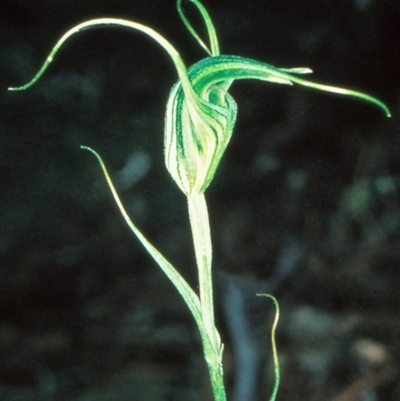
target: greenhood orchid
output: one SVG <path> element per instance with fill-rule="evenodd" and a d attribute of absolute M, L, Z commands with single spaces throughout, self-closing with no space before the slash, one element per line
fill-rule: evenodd
<path fill-rule="evenodd" d="M 199 10 L 204 20 L 209 38 L 210 48 L 203 42 L 187 19 L 182 9 L 182 0 L 178 0 L 177 5 L 180 16 L 189 31 L 209 56 L 187 69 L 180 55 L 174 46 L 150 27 L 128 20 L 112 18 L 102 18 L 87 21 L 76 26 L 62 36 L 35 77 L 26 85 L 9 89 L 14 91 L 27 89 L 35 83 L 45 71 L 64 42 L 74 34 L 89 27 L 101 25 L 115 25 L 131 28 L 147 34 L 164 48 L 172 59 L 178 74 L 179 80 L 172 88 L 168 101 L 165 119 L 165 159 L 167 168 L 175 182 L 186 195 L 194 193 L 203 193 L 210 184 L 231 137 L 237 114 L 237 105 L 228 92 L 232 83 L 239 79 L 253 79 L 275 83 L 291 85 L 294 83 L 315 89 L 360 98 L 378 106 L 390 117 L 390 112 L 384 103 L 369 95 L 348 89 L 314 83 L 299 77 L 299 75 L 311 73 L 310 68 L 278 68 L 256 60 L 233 55 L 221 55 L 215 29 L 208 13 L 202 4 L 197 0 L 190 0 Z"/>
<path fill-rule="evenodd" d="M 133 21 L 115 18 L 102 18 L 86 21 L 72 28 L 61 37 L 34 78 L 24 86 L 8 88 L 13 91 L 25 90 L 37 82 L 47 68 L 62 45 L 73 35 L 87 28 L 101 25 L 126 27 L 146 34 L 158 43 L 169 55 L 175 67 L 179 79 L 171 89 L 166 108 L 164 140 L 165 158 L 166 167 L 174 181 L 187 197 L 189 213 L 199 277 L 199 295 L 192 289 L 181 275 L 143 235 L 130 219 L 121 202 L 101 157 L 93 150 L 85 146 L 81 146 L 95 155 L 99 161 L 116 202 L 126 222 L 146 249 L 171 280 L 184 299 L 194 317 L 200 332 L 205 356 L 216 401 L 226 401 L 222 367 L 222 355 L 223 347 L 215 325 L 211 265 L 212 255 L 211 238 L 207 208 L 204 193 L 211 182 L 229 142 L 234 128 L 238 109 L 235 101 L 228 91 L 235 80 L 250 79 L 288 85 L 298 84 L 318 90 L 356 97 L 376 105 L 389 117 L 391 113 L 384 103 L 369 95 L 355 91 L 311 82 L 300 76 L 313 72 L 308 68 L 278 68 L 259 61 L 235 55 L 221 55 L 216 32 L 208 12 L 198 0 L 186 0 L 195 6 L 203 19 L 208 36 L 209 46 L 204 43 L 186 17 L 182 7 L 182 0 L 177 0 L 178 12 L 187 29 L 207 54 L 206 58 L 187 68 L 178 52 L 172 44 L 150 27 Z M 274 296 L 263 294 L 274 301 L 277 313 L 271 335 L 275 369 L 275 385 L 270 401 L 275 399 L 279 382 L 279 368 L 274 337 L 279 309 Z"/>

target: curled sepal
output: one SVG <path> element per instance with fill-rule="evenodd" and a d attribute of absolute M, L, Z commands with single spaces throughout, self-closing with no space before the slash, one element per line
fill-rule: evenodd
<path fill-rule="evenodd" d="M 220 54 L 219 46 L 215 28 L 213 24 L 210 16 L 208 12 L 205 8 L 199 1 L 195 0 L 190 0 L 197 8 L 201 15 L 205 23 L 209 38 L 210 48 L 206 45 L 200 37 L 195 30 L 192 25 L 186 17 L 182 8 L 182 0 L 177 0 L 177 9 L 182 21 L 188 30 L 200 45 L 207 53 L 210 56 L 215 56 Z"/>
<path fill-rule="evenodd" d="M 290 85 L 294 83 L 318 90 L 360 98 L 379 106 L 390 117 L 390 112 L 382 102 L 375 98 L 360 92 L 316 83 L 300 78 L 299 75 L 312 73 L 309 68 L 302 67 L 289 69 L 275 67 L 271 65 L 243 57 L 228 55 L 220 55 L 203 59 L 189 68 L 187 74 L 190 82 L 189 89 L 180 80 L 173 86 L 168 100 L 165 121 L 165 134 L 164 141 L 166 166 L 172 177 L 181 190 L 187 195 L 195 193 L 203 193 L 210 184 L 231 137 L 236 118 L 237 108 L 235 101 L 228 93 L 229 86 L 236 80 L 241 79 L 255 79 L 275 83 Z"/>
<path fill-rule="evenodd" d="M 129 28 L 144 33 L 158 43 L 168 54 L 171 58 L 175 66 L 179 78 L 188 93 L 191 89 L 187 77 L 186 67 L 181 58 L 180 55 L 173 45 L 161 35 L 153 29 L 145 25 L 129 20 L 114 18 L 100 18 L 98 19 L 89 20 L 75 26 L 66 32 L 57 42 L 41 67 L 34 77 L 26 84 L 18 87 L 9 87 L 8 90 L 13 91 L 19 91 L 27 89 L 34 85 L 40 78 L 53 60 L 56 54 L 67 40 L 74 35 L 79 32 L 86 29 L 99 26 L 115 26 Z"/>

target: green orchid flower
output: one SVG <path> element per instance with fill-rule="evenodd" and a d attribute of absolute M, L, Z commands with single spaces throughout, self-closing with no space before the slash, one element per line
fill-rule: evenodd
<path fill-rule="evenodd" d="M 196 0 L 190 0 L 196 5 L 203 17 L 209 35 L 210 49 L 205 45 L 183 13 L 181 6 L 181 1 L 178 1 L 178 11 L 185 25 L 209 56 L 189 68 L 187 75 L 193 90 L 186 88 L 186 83 L 179 81 L 171 91 L 167 108 L 165 134 L 165 154 L 167 167 L 172 177 L 183 192 L 187 195 L 194 193 L 203 193 L 210 184 L 231 137 L 236 119 L 237 107 L 233 98 L 229 95 L 228 90 L 234 81 L 240 79 L 255 79 L 275 83 L 291 85 L 295 83 L 324 91 L 357 97 L 375 104 L 383 109 L 387 116 L 390 116 L 390 111 L 381 101 L 369 95 L 346 89 L 314 83 L 298 77 L 298 75 L 312 73 L 310 68 L 278 68 L 259 61 L 232 55 L 220 55 L 217 36 L 209 15 L 205 8 Z"/>
<path fill-rule="evenodd" d="M 222 354 L 223 348 L 218 331 L 215 325 L 211 268 L 212 254 L 211 237 L 208 214 L 204 193 L 212 181 L 233 132 L 237 114 L 237 104 L 228 91 L 235 80 L 244 79 L 254 79 L 273 83 L 289 85 L 297 84 L 318 90 L 350 96 L 364 100 L 380 107 L 389 118 L 391 113 L 384 103 L 372 96 L 352 90 L 315 83 L 300 77 L 313 72 L 308 68 L 278 68 L 259 61 L 234 55 L 221 55 L 215 28 L 207 11 L 199 0 L 186 0 L 193 4 L 202 16 L 208 36 L 209 46 L 204 43 L 184 14 L 182 7 L 182 0 L 177 0 L 178 13 L 186 27 L 208 56 L 187 69 L 179 53 L 172 44 L 150 27 L 133 21 L 115 18 L 102 18 L 86 21 L 72 28 L 61 37 L 52 50 L 44 63 L 32 80 L 23 86 L 8 88 L 13 91 L 25 90 L 35 84 L 45 71 L 62 45 L 73 35 L 87 28 L 101 25 L 126 27 L 146 34 L 158 43 L 170 56 L 178 75 L 178 81 L 171 89 L 166 107 L 164 142 L 166 166 L 171 176 L 183 193 L 187 196 L 189 213 L 199 279 L 199 295 L 194 291 L 180 274 L 146 238 L 131 220 L 126 212 L 113 184 L 102 159 L 93 149 L 83 146 L 97 157 L 122 216 L 132 231 L 179 291 L 192 313 L 200 331 L 205 358 L 209 370 L 215 401 L 226 401 L 222 364 Z M 279 367 L 275 341 L 275 332 L 279 311 L 278 303 L 272 295 L 261 294 L 272 299 L 276 308 L 276 316 L 271 333 L 275 372 L 275 385 L 270 400 L 274 401 L 277 393 L 279 381 Z"/>
<path fill-rule="evenodd" d="M 233 55 L 220 55 L 216 32 L 208 12 L 198 0 L 187 0 L 195 5 L 200 12 L 206 25 L 210 43 L 210 48 L 203 42 L 187 19 L 182 9 L 182 0 L 178 0 L 177 7 L 181 18 L 189 31 L 209 56 L 187 69 L 178 51 L 163 37 L 151 28 L 135 22 L 122 19 L 108 18 L 94 19 L 78 25 L 67 32 L 57 43 L 36 76 L 26 85 L 9 89 L 14 91 L 27 89 L 35 83 L 45 71 L 64 42 L 74 34 L 89 27 L 101 25 L 115 25 L 131 28 L 147 34 L 165 49 L 175 65 L 179 79 L 170 92 L 165 119 L 165 158 L 167 169 L 178 186 L 187 195 L 204 192 L 211 182 L 231 137 L 237 114 L 237 104 L 227 91 L 234 81 L 240 79 L 255 79 L 275 83 L 290 85 L 294 83 L 323 91 L 360 98 L 379 106 L 389 118 L 390 112 L 384 103 L 374 97 L 357 91 L 319 84 L 300 78 L 299 75 L 312 73 L 310 68 L 278 68 L 256 60 Z"/>

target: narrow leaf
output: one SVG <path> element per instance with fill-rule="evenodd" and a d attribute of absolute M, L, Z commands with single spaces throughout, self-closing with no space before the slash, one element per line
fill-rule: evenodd
<path fill-rule="evenodd" d="M 144 236 L 132 221 L 126 211 L 113 184 L 106 167 L 102 159 L 98 153 L 92 149 L 86 146 L 81 146 L 81 148 L 90 151 L 98 160 L 113 196 L 116 203 L 125 221 L 131 230 L 136 236 L 148 252 L 172 282 L 185 301 L 193 315 L 199 327 L 203 327 L 199 297 L 192 289 L 177 270 L 166 259 Z"/>

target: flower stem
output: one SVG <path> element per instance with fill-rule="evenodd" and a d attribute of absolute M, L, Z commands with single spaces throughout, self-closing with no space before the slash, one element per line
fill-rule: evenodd
<path fill-rule="evenodd" d="M 215 401 L 225 401 L 226 399 L 223 377 L 222 360 L 222 351 L 223 349 L 218 331 L 215 325 L 213 297 L 212 272 L 211 266 L 212 262 L 212 253 L 211 236 L 207 206 L 204 194 L 195 193 L 188 196 L 188 208 L 196 259 L 198 270 L 201 311 L 204 328 L 207 336 L 209 340 L 206 345 L 203 339 L 203 345 L 205 357 L 208 367 Z"/>

